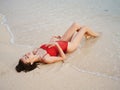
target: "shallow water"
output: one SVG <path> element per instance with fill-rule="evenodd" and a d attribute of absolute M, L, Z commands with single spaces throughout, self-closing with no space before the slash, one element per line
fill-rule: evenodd
<path fill-rule="evenodd" d="M 42 43 L 49 41 L 49 39 L 52 35 L 56 35 L 63 34 L 66 30 L 72 23 L 73 22 L 77 22 L 83 25 L 85 25 L 91 27 L 94 31 L 102 33 L 100 37 L 96 39 L 87 40 L 87 41 L 83 40 L 81 47 L 77 48 L 79 49 L 72 54 L 71 54 L 65 62 L 65 64 L 69 63 L 71 67 L 79 71 L 84 71 L 84 72 L 93 74 L 103 76 L 117 80 L 120 79 L 120 29 L 119 24 L 120 26 L 120 1 L 118 0 L 109 0 L 109 4 L 107 0 L 92 0 L 94 1 L 88 0 L 81 1 L 77 0 L 65 0 L 67 1 L 61 0 L 44 0 L 38 1 L 40 0 L 29 0 L 29 2 L 25 1 L 26 0 L 21 1 L 9 0 L 2 0 L 0 4 L 0 11 L 1 15 L 0 16 L 1 20 L 0 22 L 6 24 L 6 26 L 11 36 L 11 42 L 14 44 L 20 45 L 31 46 L 32 48 L 37 47 Z M 60 68 L 62 64 L 57 63 L 51 66 L 47 65 L 48 66 L 46 70 L 56 70 Z M 46 66 L 41 66 L 42 69 Z"/>

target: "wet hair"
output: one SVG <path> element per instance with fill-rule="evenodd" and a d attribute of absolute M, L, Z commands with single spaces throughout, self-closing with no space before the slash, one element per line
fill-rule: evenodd
<path fill-rule="evenodd" d="M 17 72 L 21 72 L 22 71 L 27 72 L 35 69 L 36 67 L 37 69 L 37 63 L 33 63 L 32 65 L 29 63 L 25 64 L 25 63 L 22 62 L 24 61 L 19 60 L 19 62 L 17 66 L 15 68 Z"/>

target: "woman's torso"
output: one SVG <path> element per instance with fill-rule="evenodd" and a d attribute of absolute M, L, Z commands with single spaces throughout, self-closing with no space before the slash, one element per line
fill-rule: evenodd
<path fill-rule="evenodd" d="M 44 62 L 45 58 L 47 58 L 51 56 L 58 56 L 59 54 L 59 52 L 57 46 L 52 46 L 45 44 L 44 44 L 40 46 L 40 49 L 39 47 L 36 53 L 39 57 L 40 61 L 40 62 Z M 68 45 L 68 42 L 64 41 L 57 41 L 57 42 L 60 46 L 62 50 L 66 53 Z M 49 48 L 49 46 L 50 46 L 50 47 Z"/>
<path fill-rule="evenodd" d="M 44 44 L 39 47 L 41 48 L 47 52 L 50 56 L 58 56 L 59 55 L 59 51 L 56 45 L 53 46 Z M 68 42 L 64 41 L 56 41 L 59 45 L 63 51 L 64 52 L 66 53 L 68 45 Z"/>

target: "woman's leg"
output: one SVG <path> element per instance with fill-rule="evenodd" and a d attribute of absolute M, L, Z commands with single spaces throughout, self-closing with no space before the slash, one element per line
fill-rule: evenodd
<path fill-rule="evenodd" d="M 73 36 L 77 30 L 78 30 L 82 27 L 78 24 L 76 23 L 73 23 L 70 27 L 69 29 L 68 27 L 68 29 L 61 38 L 61 40 L 68 41 L 70 41 Z"/>
<path fill-rule="evenodd" d="M 98 35 L 98 34 L 94 32 L 90 29 L 87 27 L 82 27 L 74 37 L 73 36 L 71 40 L 68 44 L 68 50 L 66 51 L 70 52 L 75 51 L 73 50 L 77 49 L 78 46 L 80 42 L 85 34 L 95 37 L 99 36 Z"/>

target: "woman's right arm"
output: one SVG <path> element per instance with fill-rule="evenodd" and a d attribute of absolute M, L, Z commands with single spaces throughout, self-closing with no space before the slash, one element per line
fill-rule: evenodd
<path fill-rule="evenodd" d="M 62 49 L 56 41 L 55 44 L 57 46 L 60 56 L 64 59 L 66 59 L 66 56 Z"/>

